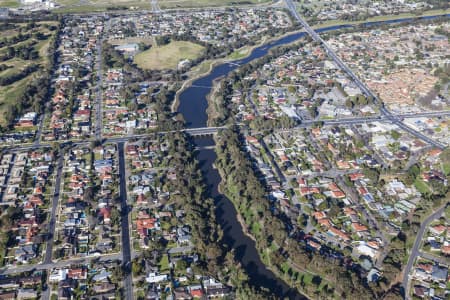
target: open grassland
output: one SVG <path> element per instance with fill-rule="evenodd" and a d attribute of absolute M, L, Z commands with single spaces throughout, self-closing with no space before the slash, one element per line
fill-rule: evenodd
<path fill-rule="evenodd" d="M 60 13 L 72 13 L 95 12 L 99 12 L 107 10 L 124 9 L 143 9 L 150 10 L 151 8 L 150 0 L 117 0 L 113 1 L 99 0 L 82 1 L 78 0 L 57 0 L 55 2 L 61 6 L 53 11 Z"/>
<path fill-rule="evenodd" d="M 8 43 L 0 48 L 0 56 L 3 58 L 8 54 L 8 48 L 14 48 L 15 55 L 2 60 L 0 63 L 4 68 L 0 73 L 0 80 L 21 74 L 27 68 L 33 65 L 39 66 L 35 71 L 30 73 L 24 77 L 22 76 L 8 84 L 4 83 L 0 86 L 0 125 L 5 125 L 5 115 L 11 104 L 18 102 L 20 96 L 30 82 L 35 78 L 38 72 L 48 67 L 50 63 L 48 49 L 51 41 L 56 31 L 57 22 L 37 22 L 33 28 L 27 27 L 27 24 L 14 24 L 14 28 L 9 28 L 1 32 L 1 36 L 0 41 L 9 40 L 20 35 L 30 35 L 29 38 L 13 43 Z M 38 53 L 37 57 L 33 59 L 21 57 L 19 53 L 23 47 L 30 48 Z M 39 39 L 37 34 L 43 34 Z"/>
<path fill-rule="evenodd" d="M 117 0 L 113 1 L 101 0 L 90 0 L 86 1 L 74 0 L 55 0 L 61 7 L 55 10 L 56 12 L 67 13 L 96 12 L 114 9 L 139 9 L 152 10 L 151 0 Z M 213 7 L 243 5 L 254 5 L 267 3 L 271 0 L 158 0 L 157 2 L 158 6 L 162 9 L 190 8 Z M 13 0 L 0 0 L 1 1 L 15 1 Z"/>
<path fill-rule="evenodd" d="M 206 7 L 226 6 L 243 5 L 251 5 L 268 3 L 270 0 L 159 0 L 158 3 L 161 9 L 183 8 Z"/>
<path fill-rule="evenodd" d="M 157 70 L 168 69 L 176 69 L 179 62 L 185 59 L 195 59 L 199 57 L 202 53 L 204 51 L 204 47 L 191 42 L 179 41 L 175 41 L 166 45 L 158 47 L 154 47 L 150 49 L 140 53 L 135 56 L 134 61 L 138 66 L 144 69 L 153 69 Z"/>
<path fill-rule="evenodd" d="M 0 7 L 16 8 L 20 6 L 20 4 L 19 0 L 0 0 Z"/>
<path fill-rule="evenodd" d="M 431 10 L 425 11 L 419 15 L 411 13 L 403 13 L 395 15 L 385 15 L 368 18 L 367 20 L 359 21 L 334 20 L 324 21 L 317 25 L 313 26 L 313 28 L 322 28 L 331 26 L 346 25 L 355 25 L 368 22 L 377 22 L 393 20 L 397 20 L 407 18 L 418 18 L 426 16 L 435 16 L 449 14 L 450 10 L 437 9 L 435 10 Z"/>

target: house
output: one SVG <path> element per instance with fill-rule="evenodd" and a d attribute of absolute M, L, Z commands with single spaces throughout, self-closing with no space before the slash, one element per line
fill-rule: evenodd
<path fill-rule="evenodd" d="M 353 230 L 357 232 L 359 232 L 368 231 L 368 230 L 367 226 L 361 224 L 356 222 L 354 222 L 353 224 L 352 222 L 352 226 L 351 224 Z"/>
<path fill-rule="evenodd" d="M 103 207 L 99 209 L 99 211 L 98 216 L 102 218 L 104 224 L 110 224 L 111 220 L 111 208 L 109 207 Z"/>
<path fill-rule="evenodd" d="M 368 256 L 372 258 L 372 259 L 377 255 L 377 251 L 374 249 L 368 246 L 364 243 L 359 244 L 354 250 L 356 254 Z"/>
<path fill-rule="evenodd" d="M 414 295 L 420 298 L 425 298 L 426 294 L 427 296 L 428 294 L 429 289 L 423 286 L 419 286 L 417 285 L 415 286 L 414 287 Z"/>
<path fill-rule="evenodd" d="M 188 288 L 190 295 L 194 298 L 198 298 L 202 299 L 204 294 L 202 287 L 199 285 L 191 285 L 193 286 L 189 286 Z"/>
<path fill-rule="evenodd" d="M 349 241 L 350 239 L 350 238 L 347 234 L 340 230 L 334 227 L 330 227 L 328 231 L 328 233 L 332 236 L 336 236 L 345 241 Z"/>
<path fill-rule="evenodd" d="M 106 282 L 104 282 L 100 284 L 95 284 L 93 287 L 93 289 L 94 293 L 98 294 L 103 293 L 107 293 L 115 290 L 116 288 L 116 286 L 114 284 Z"/>
<path fill-rule="evenodd" d="M 107 279 L 112 274 L 104 269 L 102 269 L 99 273 L 93 276 L 92 281 L 97 282 L 108 280 Z"/>
<path fill-rule="evenodd" d="M 24 263 L 28 263 L 29 261 L 37 256 L 36 250 L 36 246 L 34 245 L 25 245 L 23 246 L 19 246 L 19 248 L 15 250 L 15 255 L 14 253 L 15 259 L 16 261 Z"/>
<path fill-rule="evenodd" d="M 57 283 L 66 279 L 67 275 L 67 269 L 56 269 L 52 271 L 49 276 L 49 282 L 52 283 Z"/>
<path fill-rule="evenodd" d="M 164 274 L 163 275 L 159 275 L 156 273 L 149 273 L 147 277 L 146 278 L 146 282 L 151 283 L 157 283 L 165 281 L 169 280 L 168 279 L 168 275 Z"/>
<path fill-rule="evenodd" d="M 434 264 L 432 269 L 431 276 L 432 281 L 445 282 L 447 281 L 448 272 L 448 268 L 436 264 L 435 266 Z"/>
<path fill-rule="evenodd" d="M 16 293 L 15 291 L 11 291 L 9 292 L 1 292 L 0 295 L 0 299 L 3 300 L 15 300 L 16 298 Z"/>
<path fill-rule="evenodd" d="M 80 280 L 81 279 L 87 279 L 87 274 L 86 269 L 82 268 L 75 268 L 73 269 L 69 269 L 67 276 L 67 278 L 72 279 Z"/>
<path fill-rule="evenodd" d="M 430 233 L 432 233 L 432 234 L 437 236 L 442 234 L 446 231 L 447 227 L 443 225 L 442 225 L 438 224 L 440 225 L 435 225 L 430 227 Z"/>
<path fill-rule="evenodd" d="M 37 299 L 38 295 L 37 291 L 36 291 L 33 289 L 19 289 L 17 295 L 17 299 Z"/>

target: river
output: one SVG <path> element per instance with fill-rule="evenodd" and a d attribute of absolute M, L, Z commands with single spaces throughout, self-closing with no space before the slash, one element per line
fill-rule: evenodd
<path fill-rule="evenodd" d="M 210 190 L 210 195 L 215 199 L 217 219 L 224 232 L 224 243 L 235 250 L 237 260 L 240 261 L 248 275 L 250 284 L 256 287 L 262 287 L 272 291 L 278 298 L 301 299 L 306 299 L 280 279 L 272 272 L 268 270 L 260 259 L 253 240 L 244 234 L 243 230 L 237 218 L 237 212 L 231 201 L 218 192 L 218 186 L 221 180 L 217 170 L 213 166 L 216 156 L 214 150 L 201 150 L 198 155 L 202 170 Z M 240 66 L 248 63 L 267 54 L 271 48 L 291 43 L 305 36 L 305 32 L 299 32 L 281 38 L 254 49 L 248 57 L 228 63 L 224 63 L 217 66 L 207 75 L 196 80 L 179 95 L 179 103 L 178 112 L 183 115 L 186 127 L 193 128 L 206 127 L 208 118 L 207 111 L 208 105 L 207 96 L 210 92 L 215 79 L 226 75 Z M 413 21 L 413 17 L 395 20 L 362 23 L 357 25 L 370 26 L 377 26 L 381 24 L 386 24 Z M 214 140 L 210 138 L 198 138 L 194 141 L 199 147 L 214 145 Z M 345 28 L 353 27 L 353 25 L 339 25 L 318 29 L 317 32 L 325 32 Z M 421 19 L 429 19 L 435 18 L 439 16 L 428 16 Z M 444 17 L 450 17 L 449 13 Z"/>

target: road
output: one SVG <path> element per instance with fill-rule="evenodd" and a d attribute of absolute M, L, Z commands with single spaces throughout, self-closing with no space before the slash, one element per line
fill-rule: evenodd
<path fill-rule="evenodd" d="M 151 5 L 153 14 L 154 13 L 160 13 L 161 11 L 160 6 L 159 8 L 158 1 L 156 0 L 151 0 Z"/>
<path fill-rule="evenodd" d="M 422 222 L 420 228 L 418 232 L 413 246 L 411 250 L 407 264 L 404 270 L 403 277 L 402 285 L 404 289 L 405 293 L 405 299 L 409 299 L 410 292 L 409 279 L 412 268 L 417 256 L 421 254 L 419 250 L 423 237 L 430 223 L 434 220 L 439 218 L 443 213 L 445 209 L 446 204 L 435 211 Z"/>
<path fill-rule="evenodd" d="M 126 269 L 127 267 L 127 272 L 125 273 L 124 284 L 124 289 L 125 299 L 129 300 L 133 300 L 132 272 L 131 271 L 131 250 L 130 239 L 129 216 L 129 209 L 127 201 L 126 179 L 125 166 L 124 146 L 124 142 L 119 142 L 118 145 L 119 167 L 120 190 L 121 208 L 121 221 L 122 251 L 123 258 L 122 262 Z"/>
<path fill-rule="evenodd" d="M 227 126 L 223 126 L 219 127 L 208 127 L 190 128 L 177 130 L 156 132 L 145 134 L 137 134 L 126 136 L 113 137 L 107 138 L 102 141 L 105 143 L 113 143 L 126 142 L 132 139 L 136 139 L 145 138 L 149 137 L 155 134 L 166 134 L 180 132 L 185 132 L 193 136 L 204 136 L 216 134 L 220 130 L 228 128 Z M 19 146 L 11 146 L 2 148 L 5 151 L 26 151 L 36 149 L 44 148 L 48 148 L 52 147 L 52 144 L 41 143 L 37 144 L 31 144 Z M 72 145 L 87 145 L 91 142 L 95 141 L 95 139 L 86 139 L 88 140 L 72 142 L 67 140 L 62 140 L 56 141 L 54 142 L 63 145 L 69 143 Z"/>
<path fill-rule="evenodd" d="M 307 33 L 311 36 L 313 40 L 321 44 L 328 56 L 335 62 L 337 66 L 349 76 L 364 94 L 364 95 L 373 99 L 374 103 L 380 105 L 380 113 L 387 119 L 405 131 L 418 138 L 437 148 L 444 149 L 445 146 L 423 134 L 411 128 L 402 122 L 401 117 L 393 115 L 390 111 L 386 109 L 382 103 L 378 99 L 376 95 L 371 91 L 368 88 L 354 73 L 337 55 L 318 34 L 317 32 L 312 29 L 309 25 L 299 14 L 296 9 L 295 5 L 292 0 L 285 0 L 288 8 L 294 16 L 304 28 Z"/>
<path fill-rule="evenodd" d="M 3 198 L 5 191 L 6 193 L 6 187 L 8 186 L 11 175 L 11 172 L 13 168 L 14 164 L 15 156 L 16 156 L 13 152 L 12 156 L 11 161 L 8 167 L 8 171 L 4 179 L 4 183 L 3 185 L 5 188 L 0 194 L 0 202 L 3 202 Z M 12 202 L 14 202 L 13 200 Z"/>
<path fill-rule="evenodd" d="M 38 122 L 38 127 L 36 132 L 34 144 L 37 145 L 40 143 L 42 133 L 45 117 L 45 110 L 44 113 L 39 117 Z"/>
<path fill-rule="evenodd" d="M 105 25 L 104 31 L 101 36 L 101 37 L 97 42 L 96 50 L 97 52 L 96 62 L 97 68 L 97 74 L 98 78 L 95 90 L 96 90 L 96 100 L 95 104 L 96 108 L 95 120 L 96 118 L 95 127 L 95 136 L 97 140 L 101 140 L 102 136 L 102 123 L 103 119 L 102 108 L 103 94 L 102 96 L 103 90 L 102 92 L 103 86 L 103 78 L 102 55 L 102 45 L 104 41 L 104 37 L 105 33 L 109 31 L 110 24 L 110 20 L 108 20 Z"/>
<path fill-rule="evenodd" d="M 44 261 L 44 264 L 51 264 L 52 260 L 53 245 L 55 237 L 56 217 L 56 212 L 60 195 L 61 179 L 64 160 L 64 155 L 61 150 L 59 154 L 56 170 L 56 175 L 54 183 L 54 193 L 52 203 L 52 208 L 50 216 L 49 230 L 48 233 L 46 249 Z"/>
<path fill-rule="evenodd" d="M 75 258 L 54 262 L 38 264 L 28 265 L 23 265 L 15 267 L 11 267 L 0 270 L 0 274 L 2 275 L 19 274 L 17 273 L 29 272 L 35 270 L 50 270 L 56 268 L 61 268 L 68 267 L 74 264 L 88 264 L 94 260 L 104 261 L 113 260 L 118 260 L 122 258 L 122 254 L 114 253 L 116 254 L 102 254 L 102 256 L 91 256 L 84 258 Z"/>

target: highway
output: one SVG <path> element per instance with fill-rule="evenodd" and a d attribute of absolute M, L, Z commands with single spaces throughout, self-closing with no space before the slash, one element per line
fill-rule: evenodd
<path fill-rule="evenodd" d="M 422 242 L 423 237 L 430 223 L 441 216 L 445 210 L 446 204 L 435 211 L 422 222 L 420 228 L 418 232 L 413 246 L 411 250 L 407 264 L 404 270 L 403 277 L 402 285 L 404 289 L 405 295 L 405 299 L 409 299 L 410 292 L 409 279 L 412 269 L 414 263 L 416 259 L 416 257 L 420 255 L 419 249 Z"/>
<path fill-rule="evenodd" d="M 49 228 L 48 232 L 46 250 L 44 260 L 44 264 L 48 264 L 52 263 L 52 259 L 53 245 L 55 237 L 56 217 L 56 212 L 60 195 L 61 179 L 64 160 L 64 155 L 61 149 L 59 156 L 56 168 L 56 175 L 54 183 L 54 191 L 52 203 L 52 211 L 51 209 Z"/>
<path fill-rule="evenodd" d="M 119 167 L 120 192 L 121 206 L 121 225 L 122 247 L 122 252 L 123 258 L 122 263 L 126 270 L 125 274 L 124 283 L 124 289 L 125 299 L 129 300 L 133 300 L 132 272 L 131 267 L 131 250 L 130 239 L 129 216 L 129 212 L 127 200 L 126 177 L 124 149 L 124 142 L 120 142 L 118 145 Z"/>
<path fill-rule="evenodd" d="M 395 124 L 403 130 L 437 148 L 443 149 L 446 147 L 439 143 L 417 131 L 409 127 L 403 123 L 400 117 L 394 115 L 388 110 L 384 106 L 378 99 L 376 95 L 371 92 L 367 87 L 354 73 L 336 54 L 319 35 L 319 34 L 312 29 L 309 25 L 299 14 L 296 9 L 295 5 L 292 0 L 285 0 L 288 8 L 294 16 L 304 28 L 307 33 L 311 36 L 313 40 L 321 44 L 328 56 L 335 62 L 338 67 L 348 75 L 365 95 L 373 99 L 374 103 L 380 105 L 380 112 L 385 118 Z"/>

